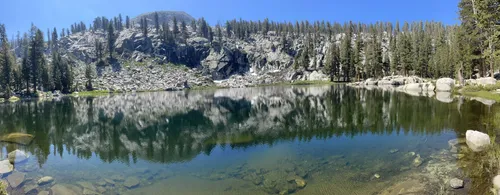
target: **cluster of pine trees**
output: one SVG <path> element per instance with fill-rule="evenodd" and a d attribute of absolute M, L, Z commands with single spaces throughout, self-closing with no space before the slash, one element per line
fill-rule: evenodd
<path fill-rule="evenodd" d="M 325 37 L 330 42 L 325 64 L 320 64 L 332 79 L 347 81 L 378 77 L 395 74 L 406 75 L 414 75 L 427 78 L 450 77 L 470 78 L 474 76 L 493 76 L 500 62 L 500 33 L 500 2 L 493 0 L 461 0 L 459 4 L 461 25 L 445 25 L 439 22 L 404 22 L 402 27 L 398 21 L 395 25 L 389 22 L 378 22 L 374 24 L 333 23 L 322 21 L 316 21 L 312 23 L 308 21 L 298 21 L 294 24 L 290 22 L 258 21 L 233 20 L 225 22 L 225 36 L 245 40 L 252 34 L 261 33 L 266 36 L 271 30 L 276 35 L 281 35 L 281 47 L 285 50 L 289 50 L 290 42 L 302 36 L 305 41 L 299 52 L 295 53 L 294 68 L 308 69 L 311 65 L 316 66 L 324 61 L 317 58 L 319 53 L 317 47 Z"/>
<path fill-rule="evenodd" d="M 51 43 L 47 48 L 42 31 L 33 25 L 30 31 L 18 44 L 23 45 L 23 50 L 20 56 L 23 59 L 21 64 L 16 64 L 16 56 L 12 51 L 11 44 L 8 39 L 6 34 L 5 25 L 0 24 L 0 42 L 1 46 L 0 53 L 0 62 L 2 78 L 1 87 L 4 97 L 8 98 L 12 95 L 12 91 L 22 91 L 24 88 L 27 95 L 32 93 L 37 95 L 37 90 L 49 91 L 58 90 L 66 93 L 70 92 L 73 80 L 72 70 L 67 61 L 62 59 L 61 55 L 59 54 L 58 37 L 57 31 L 54 29 L 51 39 Z M 52 52 L 52 63 L 47 62 L 44 56 L 46 52 Z"/>

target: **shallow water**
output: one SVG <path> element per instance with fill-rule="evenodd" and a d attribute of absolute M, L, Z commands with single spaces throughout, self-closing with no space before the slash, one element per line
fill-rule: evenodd
<path fill-rule="evenodd" d="M 349 88 L 338 86 L 279 87 L 129 94 L 98 97 L 66 97 L 49 101 L 8 103 L 0 105 L 0 134 L 20 132 L 36 135 L 33 142 L 26 146 L 0 142 L 2 158 L 17 148 L 31 154 L 28 161 L 15 165 L 15 172 L 26 174 L 22 184 L 15 188 L 9 187 L 11 194 L 36 193 L 43 191 L 82 194 L 303 194 L 393 194 L 404 193 L 427 194 L 488 194 L 492 176 L 498 171 L 497 159 L 500 149 L 492 149 L 486 153 L 471 153 L 464 143 L 451 150 L 448 141 L 457 138 L 463 138 L 466 129 L 475 129 L 497 136 L 497 105 L 487 106 L 475 101 L 460 98 L 450 103 L 444 103 L 432 98 L 411 96 L 403 93 Z M 448 180 L 455 177 L 465 179 L 465 188 L 456 190 L 449 187 Z M 39 187 L 35 182 L 43 176 L 52 176 L 56 181 Z"/>

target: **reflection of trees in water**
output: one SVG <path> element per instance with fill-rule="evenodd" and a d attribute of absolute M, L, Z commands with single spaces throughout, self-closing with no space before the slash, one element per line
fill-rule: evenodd
<path fill-rule="evenodd" d="M 119 161 L 127 163 L 141 159 L 164 163 L 190 160 L 201 153 L 209 154 L 218 145 L 223 147 L 242 148 L 260 144 L 272 145 L 284 140 L 298 140 L 306 142 L 314 138 L 325 139 L 341 136 L 354 136 L 366 134 L 389 134 L 393 133 L 438 134 L 444 129 L 455 129 L 462 132 L 468 128 L 478 129 L 477 124 L 469 124 L 470 120 L 475 122 L 490 111 L 479 103 L 465 102 L 458 113 L 456 104 L 445 104 L 426 97 L 415 97 L 400 93 L 392 93 L 379 90 L 365 90 L 348 88 L 343 86 L 324 86 L 322 87 L 278 87 L 212 91 L 168 93 L 149 93 L 91 98 L 63 98 L 59 101 L 49 102 L 28 102 L 0 105 L 0 130 L 4 133 L 18 131 L 34 134 L 37 138 L 28 148 L 43 164 L 50 153 L 62 156 L 64 149 L 80 158 L 89 159 L 94 152 L 105 162 Z M 54 145 L 54 151 L 50 151 L 50 145 Z"/>

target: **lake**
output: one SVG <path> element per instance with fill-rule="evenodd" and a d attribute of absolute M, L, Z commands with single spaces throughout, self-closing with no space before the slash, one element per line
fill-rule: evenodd
<path fill-rule="evenodd" d="M 27 152 L 29 159 L 16 164 L 13 173 L 2 175 L 2 181 L 10 184 L 10 194 L 37 194 L 41 192 L 55 194 L 311 194 L 360 194 L 489 194 L 493 177 L 498 173 L 500 150 L 497 146 L 485 152 L 473 153 L 463 141 L 466 130 L 473 129 L 488 133 L 495 140 L 500 125 L 498 104 L 485 105 L 478 101 L 456 96 L 452 102 L 442 102 L 432 98 L 382 90 L 355 89 L 342 85 L 324 86 L 281 86 L 232 89 L 126 94 L 92 97 L 63 97 L 47 101 L 26 101 L 0 104 L 0 135 L 19 132 L 35 135 L 34 141 L 27 145 L 0 142 L 2 159 L 16 149 Z M 466 185 L 460 189 L 450 188 L 449 180 L 453 178 L 463 179 Z M 55 180 L 40 186 L 36 182 L 45 175 Z"/>

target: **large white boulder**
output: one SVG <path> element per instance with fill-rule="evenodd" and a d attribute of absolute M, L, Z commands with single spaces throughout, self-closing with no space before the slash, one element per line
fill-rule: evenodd
<path fill-rule="evenodd" d="M 411 84 L 406 84 L 404 87 L 404 89 L 405 91 L 409 91 L 422 92 L 422 84 L 418 83 L 409 83 Z"/>
<path fill-rule="evenodd" d="M 448 78 L 441 78 L 436 81 L 436 91 L 443 91 L 447 92 L 452 90 L 454 87 L 455 82 L 454 79 Z"/>
<path fill-rule="evenodd" d="M 370 78 L 365 81 L 365 85 L 377 85 L 378 84 L 378 80 L 377 80 L 373 78 Z"/>
<path fill-rule="evenodd" d="M 466 142 L 469 147 L 470 148 L 475 152 L 479 152 L 485 150 L 490 144 L 491 143 L 489 135 L 486 134 L 478 131 L 472 130 L 467 130 L 466 133 Z"/>
<path fill-rule="evenodd" d="M 326 75 L 322 73 L 317 71 L 313 71 L 310 75 L 309 73 L 308 80 L 315 81 L 328 81 L 329 79 L 330 78 Z"/>
<path fill-rule="evenodd" d="M 495 85 L 496 83 L 496 79 L 491 77 L 486 77 L 482 78 L 479 78 L 475 81 L 477 81 L 477 84 L 485 86 L 483 85 Z"/>

